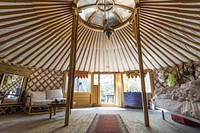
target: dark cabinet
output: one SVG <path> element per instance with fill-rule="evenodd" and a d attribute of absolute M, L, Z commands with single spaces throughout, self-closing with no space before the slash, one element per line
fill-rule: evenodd
<path fill-rule="evenodd" d="M 142 107 L 142 97 L 141 92 L 124 92 L 124 106 L 127 107 Z M 147 97 L 147 104 L 148 102 L 148 94 L 146 95 Z"/>

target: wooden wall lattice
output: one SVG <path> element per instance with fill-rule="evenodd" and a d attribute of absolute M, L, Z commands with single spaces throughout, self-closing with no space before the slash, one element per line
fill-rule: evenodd
<path fill-rule="evenodd" d="M 22 81 L 23 79 L 22 78 L 24 77 L 20 76 L 17 76 L 16 81 L 14 81 L 10 84 L 4 83 L 6 82 L 5 80 L 3 84 L 4 85 L 0 86 L 0 91 L 6 93 L 12 92 L 16 91 L 16 88 L 21 88 Z M 5 77 L 5 79 L 6 81 L 8 77 L 8 74 L 6 74 Z M 9 74 L 9 75 L 13 75 L 11 74 Z"/>
<path fill-rule="evenodd" d="M 161 69 L 157 69 L 153 71 L 154 86 L 155 88 L 153 89 L 159 89 L 164 88 L 168 86 L 167 82 L 168 74 L 170 73 L 175 75 L 176 77 L 177 75 L 177 68 L 175 67 L 168 67 Z M 200 79 L 200 62 L 195 63 L 196 65 L 195 74 L 197 79 Z M 162 70 L 164 70 L 165 80 L 164 82 L 160 82 L 158 79 L 158 73 Z M 188 77 L 184 82 L 188 82 L 192 80 Z M 180 70 L 182 66 L 180 64 L 179 66 Z M 177 86 L 177 83 L 176 84 Z"/>
<path fill-rule="evenodd" d="M 47 89 L 58 89 L 62 88 L 63 80 L 63 75 L 61 71 L 57 71 L 45 69 L 33 69 L 34 72 L 31 75 L 29 79 L 28 85 L 27 86 L 27 90 L 38 91 L 43 91 Z"/>

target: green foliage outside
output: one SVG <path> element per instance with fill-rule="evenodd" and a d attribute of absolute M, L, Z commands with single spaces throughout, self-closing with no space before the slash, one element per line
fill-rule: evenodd
<path fill-rule="evenodd" d="M 139 86 L 137 81 L 131 78 L 129 78 L 128 81 L 128 91 L 131 92 L 137 92 L 141 90 L 141 87 Z"/>
<path fill-rule="evenodd" d="M 106 103 L 106 95 L 114 95 L 114 76 L 112 75 L 107 76 L 109 75 L 101 75 L 100 82 L 100 97 L 101 103 Z"/>
<path fill-rule="evenodd" d="M 76 77 L 75 82 L 74 89 L 75 87 L 74 91 L 77 92 L 90 92 L 90 79 L 91 81 L 90 77 L 86 78 L 77 78 Z"/>

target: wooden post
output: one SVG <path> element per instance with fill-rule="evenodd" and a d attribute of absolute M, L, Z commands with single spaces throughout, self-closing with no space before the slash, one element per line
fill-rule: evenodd
<path fill-rule="evenodd" d="M 92 106 L 94 102 L 94 94 L 93 90 L 94 80 L 94 74 L 92 72 L 91 77 L 91 81 L 90 85 L 91 93 L 91 101 L 90 102 Z"/>
<path fill-rule="evenodd" d="M 64 95 L 65 98 L 66 96 L 66 85 L 67 79 L 66 78 L 67 72 L 66 69 L 63 73 L 63 80 L 62 91 Z"/>
<path fill-rule="evenodd" d="M 100 74 L 98 72 L 98 90 L 97 97 L 98 101 L 97 99 L 98 102 L 97 103 L 98 105 L 101 104 L 100 97 Z"/>
<path fill-rule="evenodd" d="M 114 74 L 114 104 L 117 105 L 116 102 L 116 94 L 117 96 L 116 89 L 116 74 Z"/>
<path fill-rule="evenodd" d="M 142 93 L 142 100 L 143 104 L 144 118 L 145 126 L 149 127 L 149 118 L 147 105 L 146 98 L 146 94 L 145 85 L 144 76 L 145 78 L 144 73 L 143 65 L 142 52 L 142 48 L 140 40 L 140 35 L 139 20 L 139 7 L 136 9 L 137 11 L 135 19 L 135 35 L 137 43 L 138 53 L 139 64 L 140 74 L 141 83 Z"/>
<path fill-rule="evenodd" d="M 29 79 L 27 76 L 24 76 L 22 86 L 21 88 L 23 89 L 20 91 L 20 101 L 25 101 L 25 97 L 26 91 L 28 85 Z"/>
<path fill-rule="evenodd" d="M 70 58 L 69 75 L 68 85 L 67 98 L 66 109 L 65 122 L 65 126 L 68 126 L 69 124 L 70 108 L 71 107 L 73 106 L 73 99 L 74 87 L 75 71 L 76 55 L 77 40 L 78 24 L 78 16 L 77 11 L 76 4 L 73 4 L 73 19 L 72 34 L 72 38 L 71 49 Z"/>
<path fill-rule="evenodd" d="M 1 81 L 0 86 L 3 86 L 4 81 L 5 77 L 5 73 L 3 73 L 3 76 Z"/>
<path fill-rule="evenodd" d="M 151 91 L 151 95 L 153 98 L 154 94 L 154 85 L 153 72 L 152 70 L 149 70 L 149 75 L 150 81 Z"/>
<path fill-rule="evenodd" d="M 125 106 L 124 105 L 124 86 L 123 77 L 123 73 L 120 74 L 121 78 L 120 80 L 122 81 L 120 81 L 122 86 L 121 87 L 121 107 Z"/>

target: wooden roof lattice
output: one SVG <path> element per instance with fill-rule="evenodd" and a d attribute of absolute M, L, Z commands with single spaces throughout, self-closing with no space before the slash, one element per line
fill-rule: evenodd
<path fill-rule="evenodd" d="M 17 65 L 30 67 L 64 71 L 69 69 L 70 49 L 72 32 L 73 16 L 72 12 L 73 2 L 70 0 L 1 0 L 0 5 L 0 60 L 4 62 L 10 62 Z M 144 69 L 152 69 L 180 64 L 183 62 L 195 61 L 199 61 L 200 57 L 200 0 L 195 0 L 140 0 L 140 8 L 139 15 L 140 31 Z M 78 36 L 76 66 L 76 71 L 93 72 L 119 72 L 139 70 L 138 61 L 136 39 L 135 41 L 134 27 L 131 20 L 129 24 L 120 29 L 117 29 L 109 41 L 104 35 L 103 32 L 93 30 L 85 26 L 81 23 L 78 24 Z"/>

